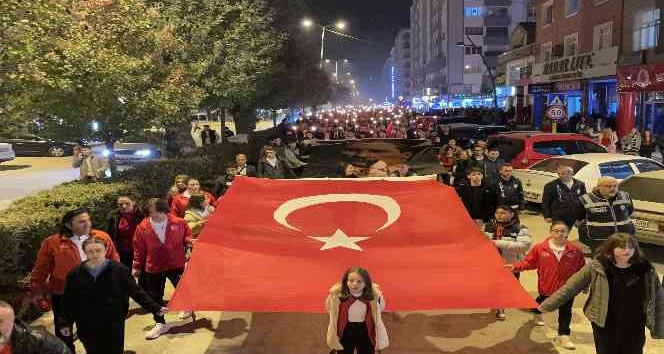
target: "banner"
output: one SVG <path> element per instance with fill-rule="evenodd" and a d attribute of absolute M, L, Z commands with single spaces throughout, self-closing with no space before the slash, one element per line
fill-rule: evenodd
<path fill-rule="evenodd" d="M 433 181 L 293 180 L 254 179 L 245 177 L 237 179 L 212 216 L 195 246 L 191 259 L 169 305 L 172 310 L 215 310 L 265 312 L 297 312 L 318 313 L 325 312 L 323 303 L 331 286 L 339 281 L 347 268 L 360 265 L 369 271 L 374 282 L 380 284 L 390 311 L 449 309 L 532 308 L 537 306 L 512 274 L 504 269 L 503 261 L 495 247 L 484 235 L 469 216 L 453 189 Z"/>

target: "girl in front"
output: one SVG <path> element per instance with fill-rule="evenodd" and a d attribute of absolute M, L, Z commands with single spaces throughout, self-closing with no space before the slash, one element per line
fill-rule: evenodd
<path fill-rule="evenodd" d="M 372 354 L 385 348 L 389 345 L 389 341 L 386 329 L 381 317 L 381 313 L 385 306 L 384 300 L 377 284 L 372 283 L 370 275 L 364 268 L 356 267 L 347 270 L 344 274 L 340 283 L 335 284 L 331 289 L 326 301 L 326 308 L 330 316 L 330 321 L 327 334 L 327 345 L 338 354 L 353 354 L 357 348 L 357 354 Z"/>

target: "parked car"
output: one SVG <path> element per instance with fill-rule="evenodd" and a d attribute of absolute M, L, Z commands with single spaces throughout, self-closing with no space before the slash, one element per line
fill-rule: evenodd
<path fill-rule="evenodd" d="M 523 169 L 533 165 L 538 162 L 547 158 L 556 156 L 589 153 L 607 153 L 606 149 L 589 138 L 580 134 L 533 132 L 531 131 L 527 132 L 522 131 L 497 134 L 488 138 L 488 146 L 497 146 L 501 153 L 503 159 L 511 162 L 514 167 Z"/>
<path fill-rule="evenodd" d="M 632 219 L 636 227 L 636 235 L 639 242 L 664 246 L 664 193 L 660 193 L 664 190 L 664 171 L 660 170 L 631 176 L 620 183 L 620 189 L 629 193 L 633 202 L 635 211 L 632 215 Z"/>
<path fill-rule="evenodd" d="M 15 159 L 15 153 L 13 149 L 11 144 L 7 143 L 0 143 L 0 163 L 10 161 Z"/>
<path fill-rule="evenodd" d="M 451 137 L 457 140 L 457 145 L 465 149 L 469 149 L 479 140 L 485 140 L 490 136 L 503 132 L 507 132 L 509 128 L 505 126 L 491 125 L 485 125 L 461 123 L 453 123 L 444 125 L 449 127 Z"/>
<path fill-rule="evenodd" d="M 161 157 L 161 150 L 157 147 L 151 144 L 143 142 L 115 142 L 114 147 L 115 159 L 118 164 L 122 165 L 126 165 L 158 159 Z M 103 145 L 96 145 L 92 147 L 93 151 L 97 154 L 108 157 L 110 155 L 110 151 Z"/>
<path fill-rule="evenodd" d="M 516 169 L 513 175 L 522 181 L 524 190 L 524 199 L 528 202 L 541 203 L 544 186 L 557 178 L 557 166 L 562 165 L 571 167 L 574 173 L 573 177 L 585 183 L 587 191 L 591 191 L 596 185 L 598 178 L 611 175 L 620 181 L 635 174 L 652 171 L 664 170 L 664 165 L 651 159 L 631 155 L 600 153 L 570 155 L 546 159 L 535 164 L 527 169 Z"/>
<path fill-rule="evenodd" d="M 8 135 L 0 136 L 0 142 L 11 144 L 17 156 L 51 156 L 55 157 L 70 156 L 73 154 L 73 149 L 76 144 L 74 143 L 58 141 L 56 140 L 43 138 L 33 134 L 22 134 L 20 135 Z"/>

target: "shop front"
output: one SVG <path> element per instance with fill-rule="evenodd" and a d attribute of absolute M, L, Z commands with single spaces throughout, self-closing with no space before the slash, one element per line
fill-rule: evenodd
<path fill-rule="evenodd" d="M 544 121 L 544 113 L 549 103 L 553 97 L 563 97 L 566 104 L 568 117 L 572 117 L 576 114 L 595 115 L 607 118 L 616 114 L 618 103 L 616 92 L 617 81 L 616 75 L 618 52 L 618 46 L 606 49 L 583 53 L 576 55 L 535 64 L 532 73 L 530 86 L 534 84 L 535 90 L 528 89 L 529 93 L 534 94 L 533 107 L 533 126 L 540 127 Z M 544 86 L 547 90 L 541 90 Z"/>
<path fill-rule="evenodd" d="M 651 64 L 649 65 L 639 65 L 623 66 L 618 68 L 618 93 L 620 101 L 618 112 L 618 131 L 621 136 L 628 133 L 632 128 L 637 127 L 642 131 L 649 130 L 655 135 L 664 134 L 664 64 Z"/>

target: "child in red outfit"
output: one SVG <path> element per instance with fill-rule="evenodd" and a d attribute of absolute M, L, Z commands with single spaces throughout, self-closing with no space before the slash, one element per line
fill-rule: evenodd
<path fill-rule="evenodd" d="M 326 308 L 330 316 L 330 321 L 327 334 L 327 345 L 335 352 L 339 354 L 353 354 L 357 348 L 357 354 L 374 354 L 376 350 L 380 351 L 389 345 L 389 340 L 387 336 L 387 332 L 381 317 L 381 313 L 385 306 L 384 300 L 377 284 L 372 283 L 369 273 L 362 268 L 356 267 L 347 270 L 344 274 L 341 282 L 336 284 L 331 288 L 330 293 L 326 301 Z"/>
<path fill-rule="evenodd" d="M 507 266 L 514 272 L 537 269 L 538 275 L 538 289 L 539 295 L 536 301 L 540 304 L 565 284 L 570 277 L 583 268 L 585 261 L 583 253 L 579 248 L 567 240 L 569 230 L 565 222 L 555 220 L 550 227 L 550 234 L 547 239 L 533 247 L 522 261 Z M 573 298 L 560 308 L 558 320 L 559 326 L 558 331 L 559 335 L 556 339 L 557 344 L 567 349 L 574 349 L 575 347 L 570 338 L 570 326 L 572 314 Z M 544 325 L 540 312 L 536 310 L 536 319 L 537 325 Z"/>

